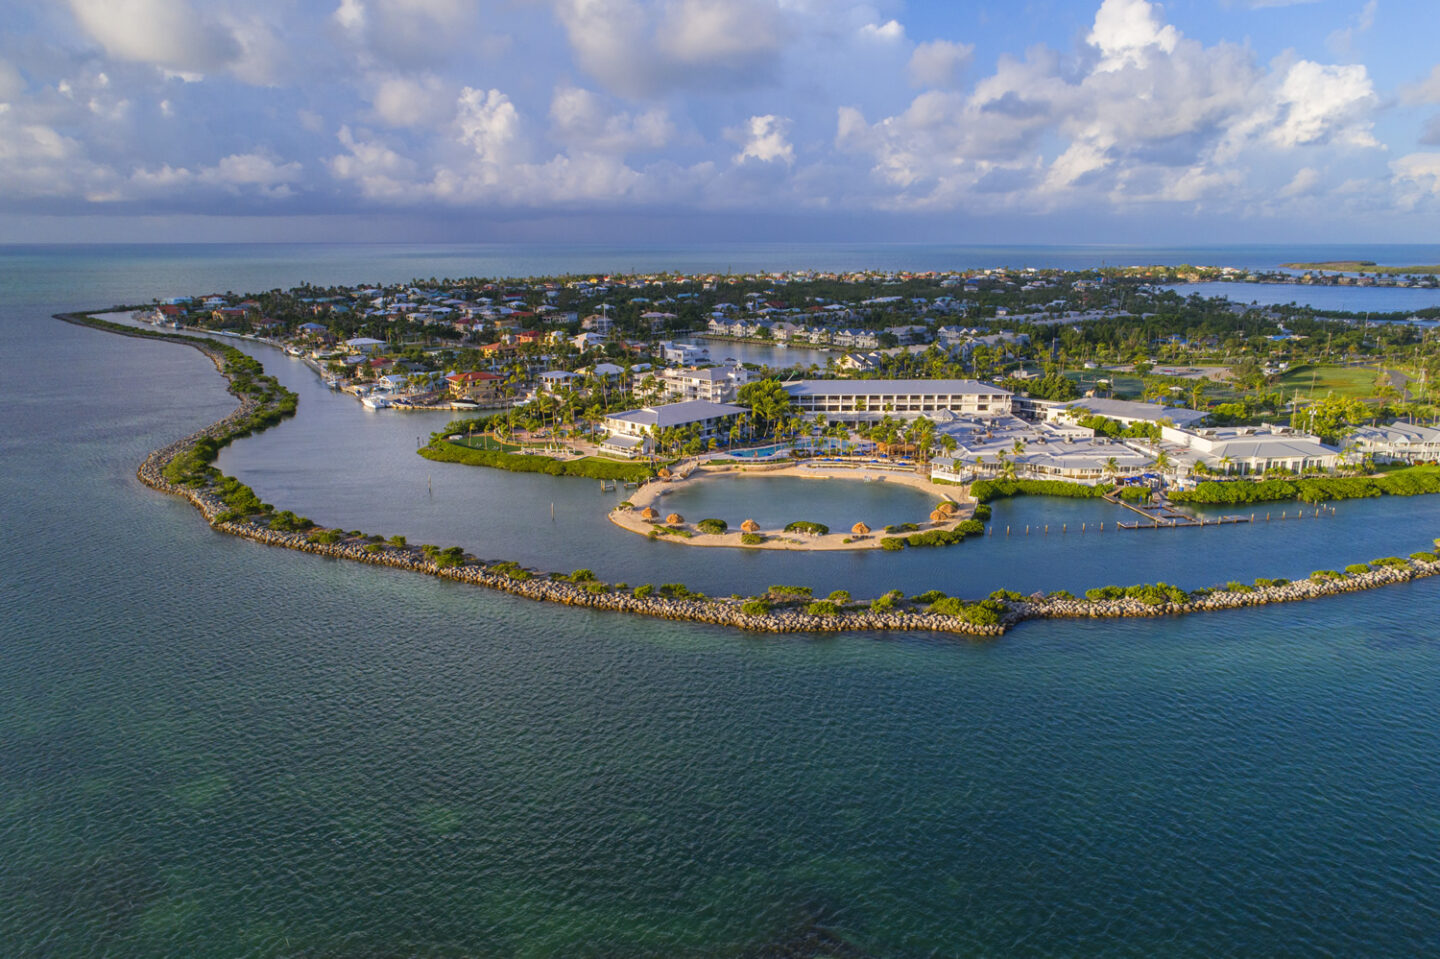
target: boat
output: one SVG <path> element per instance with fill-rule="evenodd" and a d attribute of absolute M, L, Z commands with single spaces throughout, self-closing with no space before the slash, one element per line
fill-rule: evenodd
<path fill-rule="evenodd" d="M 376 410 L 391 407 L 391 402 L 389 398 L 381 394 L 370 394 L 365 396 L 361 400 L 362 404 L 367 408 Z"/>

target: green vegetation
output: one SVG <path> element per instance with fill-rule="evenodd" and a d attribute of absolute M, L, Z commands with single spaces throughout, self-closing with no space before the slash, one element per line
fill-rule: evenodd
<path fill-rule="evenodd" d="M 637 598 L 644 598 L 653 594 L 655 588 L 650 584 L 643 584 L 633 589 L 633 595 Z"/>
<path fill-rule="evenodd" d="M 825 535 L 829 533 L 829 527 L 825 524 L 806 521 L 796 521 L 790 523 L 784 527 L 784 532 L 802 532 L 815 535 Z"/>
<path fill-rule="evenodd" d="M 1335 570 L 1316 570 L 1310 574 L 1309 579 L 1320 582 L 1331 580 L 1337 580 L 1342 578 L 1343 574 Z"/>
<path fill-rule="evenodd" d="M 769 597 L 781 599 L 808 598 L 812 596 L 812 588 L 803 586 L 773 585 L 766 591 Z"/>
<path fill-rule="evenodd" d="M 743 533 L 740 540 L 742 545 L 751 546 L 759 545 L 764 542 L 766 538 L 763 534 L 757 533 Z"/>
<path fill-rule="evenodd" d="M 271 529 L 283 532 L 300 532 L 312 528 L 315 524 L 306 517 L 300 517 L 287 509 L 274 515 L 268 524 Z"/>
<path fill-rule="evenodd" d="M 308 537 L 311 542 L 327 545 L 331 545 L 339 542 L 344 537 L 342 531 L 333 529 L 322 529 L 313 531 Z"/>
<path fill-rule="evenodd" d="M 1365 563 L 1357 563 L 1347 565 L 1344 570 L 1345 573 L 1352 576 L 1364 574 L 1370 572 L 1370 566 Z"/>
<path fill-rule="evenodd" d="M 1304 262 L 1280 264 L 1285 269 L 1355 273 L 1368 273 L 1378 275 L 1415 275 L 1440 274 L 1440 265 L 1388 266 L 1379 266 L 1373 261 L 1349 260 L 1345 261 Z"/>
<path fill-rule="evenodd" d="M 981 503 L 987 503 L 993 500 L 1021 495 L 1052 496 L 1070 498 L 1101 498 L 1113 487 L 1108 484 L 1089 485 L 1057 480 L 1002 479 L 979 480 L 971 484 L 970 494 Z"/>
<path fill-rule="evenodd" d="M 967 603 L 955 597 L 941 597 L 930 604 L 927 609 L 929 613 L 954 617 L 973 625 L 984 626 L 997 625 L 1006 611 L 1005 604 L 990 598 L 976 603 Z"/>
<path fill-rule="evenodd" d="M 1319 477 L 1288 479 L 1213 481 L 1200 482 L 1193 490 L 1172 492 L 1171 501 L 1213 505 L 1236 505 L 1299 499 L 1307 503 L 1319 503 L 1386 495 L 1407 496 L 1440 492 L 1440 466 L 1414 466 L 1396 470 L 1377 477 Z"/>
<path fill-rule="evenodd" d="M 742 613 L 749 615 L 767 615 L 770 611 L 770 605 L 768 601 L 762 598 L 754 598 L 743 603 L 741 607 Z"/>
<path fill-rule="evenodd" d="M 489 567 L 490 571 L 503 575 L 510 579 L 517 581 L 524 581 L 532 579 L 534 574 L 512 561 L 506 561 L 493 564 Z"/>
<path fill-rule="evenodd" d="M 726 533 L 728 529 L 728 525 L 726 521 L 722 519 L 708 518 L 699 521 L 696 525 L 697 529 L 702 533 L 717 535 Z"/>
<path fill-rule="evenodd" d="M 644 463 L 621 462 L 595 457 L 586 457 L 575 460 L 563 461 L 544 456 L 509 453 L 497 450 L 470 449 L 437 437 L 419 451 L 420 455 L 433 461 L 497 468 L 515 472 L 532 472 L 556 475 L 583 477 L 610 481 L 641 482 L 651 475 L 650 466 Z"/>
<path fill-rule="evenodd" d="M 840 605 L 829 600 L 818 600 L 809 604 L 806 608 L 805 612 L 810 615 L 821 616 L 829 616 L 838 615 L 841 611 Z"/>

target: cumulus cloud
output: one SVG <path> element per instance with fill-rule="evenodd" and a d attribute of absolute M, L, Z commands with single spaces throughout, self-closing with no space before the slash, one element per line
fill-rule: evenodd
<path fill-rule="evenodd" d="M 1283 111 L 1283 118 L 1273 131 L 1273 139 L 1285 147 L 1334 141 L 1362 147 L 1375 147 L 1379 145 L 1371 133 L 1371 115 L 1380 102 L 1364 65 L 1328 66 L 1302 60 L 1290 67 L 1280 88 L 1278 102 Z"/>
<path fill-rule="evenodd" d="M 1392 181 L 1397 188 L 1399 201 L 1406 207 L 1414 207 L 1422 201 L 1440 196 L 1440 153 L 1426 152 L 1409 154 L 1391 162 L 1390 167 Z"/>
<path fill-rule="evenodd" d="M 522 135 L 520 114 L 507 95 L 496 89 L 484 90 L 466 87 L 458 97 L 455 123 L 458 140 L 472 150 L 476 159 L 482 164 L 500 164 L 520 161 L 525 147 Z"/>
<path fill-rule="evenodd" d="M 392 127 L 432 127 L 450 118 L 453 114 L 454 95 L 440 78 L 433 74 L 425 73 L 415 76 L 393 74 L 377 77 L 371 100 L 375 116 L 381 122 Z"/>
<path fill-rule="evenodd" d="M 781 46 L 782 18 L 774 0 L 665 0 L 661 3 L 638 0 L 559 0 L 557 11 L 578 64 L 613 92 L 628 96 L 648 96 L 679 88 L 747 88 L 770 77 Z"/>
<path fill-rule="evenodd" d="M 80 27 L 111 55 L 124 60 L 145 63 L 178 71 L 208 72 L 227 64 L 239 54 L 239 46 L 233 37 L 217 24 L 204 18 L 185 0 L 70 0 L 70 6 Z"/>
<path fill-rule="evenodd" d="M 961 75 L 973 58 L 975 45 L 941 40 L 935 40 L 918 44 L 912 53 L 908 65 L 909 80 L 913 86 L 941 88 L 951 88 L 957 85 Z"/>
<path fill-rule="evenodd" d="M 272 200 L 281 200 L 294 195 L 293 184 L 301 179 L 304 167 L 298 162 L 282 163 L 264 152 L 227 155 L 215 165 L 192 170 L 165 165 L 153 170 L 144 169 L 135 171 L 125 186 L 108 198 L 116 200 L 163 194 L 192 186 L 213 187 L 233 196 L 250 195 Z"/>
<path fill-rule="evenodd" d="M 565 86 L 555 90 L 549 113 L 552 124 L 551 135 L 564 146 L 586 152 L 622 155 L 638 151 L 659 149 L 667 144 L 675 130 L 666 110 L 657 108 L 635 115 L 616 108 L 604 97 L 591 91 L 571 86 Z"/>
<path fill-rule="evenodd" d="M 1347 57 L 1353 55 L 1357 39 L 1373 27 L 1378 7 L 1378 0 L 1368 0 L 1347 26 L 1334 31 L 1327 37 L 1327 46 L 1338 55 Z"/>
<path fill-rule="evenodd" d="M 779 161 L 789 165 L 795 162 L 794 148 L 787 140 L 791 124 L 789 119 L 773 115 L 751 116 L 743 127 L 729 132 L 731 138 L 741 143 L 741 150 L 734 158 L 734 162 L 741 163 L 749 158 L 765 163 Z"/>
<path fill-rule="evenodd" d="M 344 35 L 360 45 L 376 62 L 390 66 L 423 67 L 462 45 L 473 33 L 475 6 L 465 0 L 340 0 L 330 17 Z"/>
<path fill-rule="evenodd" d="M 1141 65 L 1146 57 L 1156 53 L 1168 54 L 1173 52 L 1179 39 L 1179 32 L 1172 26 L 1162 24 L 1157 9 L 1145 0 L 1104 0 L 1096 16 L 1093 27 L 1086 41 L 1100 50 L 1102 58 L 1098 71 L 1118 70 L 1128 65 Z"/>

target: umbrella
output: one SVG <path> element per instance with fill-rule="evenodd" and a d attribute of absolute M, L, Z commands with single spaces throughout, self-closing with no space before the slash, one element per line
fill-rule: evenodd
<path fill-rule="evenodd" d="M 666 518 L 665 523 L 671 525 L 680 524 L 684 522 L 684 517 L 677 513 L 671 513 Z"/>
<path fill-rule="evenodd" d="M 952 515 L 956 512 L 956 504 L 951 501 L 948 500 L 940 502 L 936 508 L 936 512 L 940 512 L 946 514 L 947 516 Z"/>
<path fill-rule="evenodd" d="M 857 522 L 852 528 L 851 533 L 857 535 L 864 535 L 870 533 L 870 529 L 864 522 Z"/>
<path fill-rule="evenodd" d="M 760 527 L 758 523 L 752 519 L 746 519 L 741 525 L 741 530 L 746 533 L 753 533 L 759 531 Z"/>
<path fill-rule="evenodd" d="M 641 518 L 646 521 L 653 521 L 657 519 L 659 515 L 655 509 L 647 506 L 641 512 Z"/>
<path fill-rule="evenodd" d="M 937 524 L 946 522 L 950 517 L 947 513 L 941 510 L 937 509 L 930 514 L 930 521 Z"/>

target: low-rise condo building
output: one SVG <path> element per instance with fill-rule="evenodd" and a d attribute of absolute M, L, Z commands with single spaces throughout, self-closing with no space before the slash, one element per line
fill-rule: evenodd
<path fill-rule="evenodd" d="M 855 422 L 877 420 L 886 415 L 904 419 L 914 419 L 946 411 L 964 415 L 996 416 L 1010 413 L 1012 393 L 995 386 L 974 380 L 944 380 L 845 379 L 841 380 L 805 380 L 785 385 L 799 411 L 807 415 L 824 414 L 828 419 Z"/>

